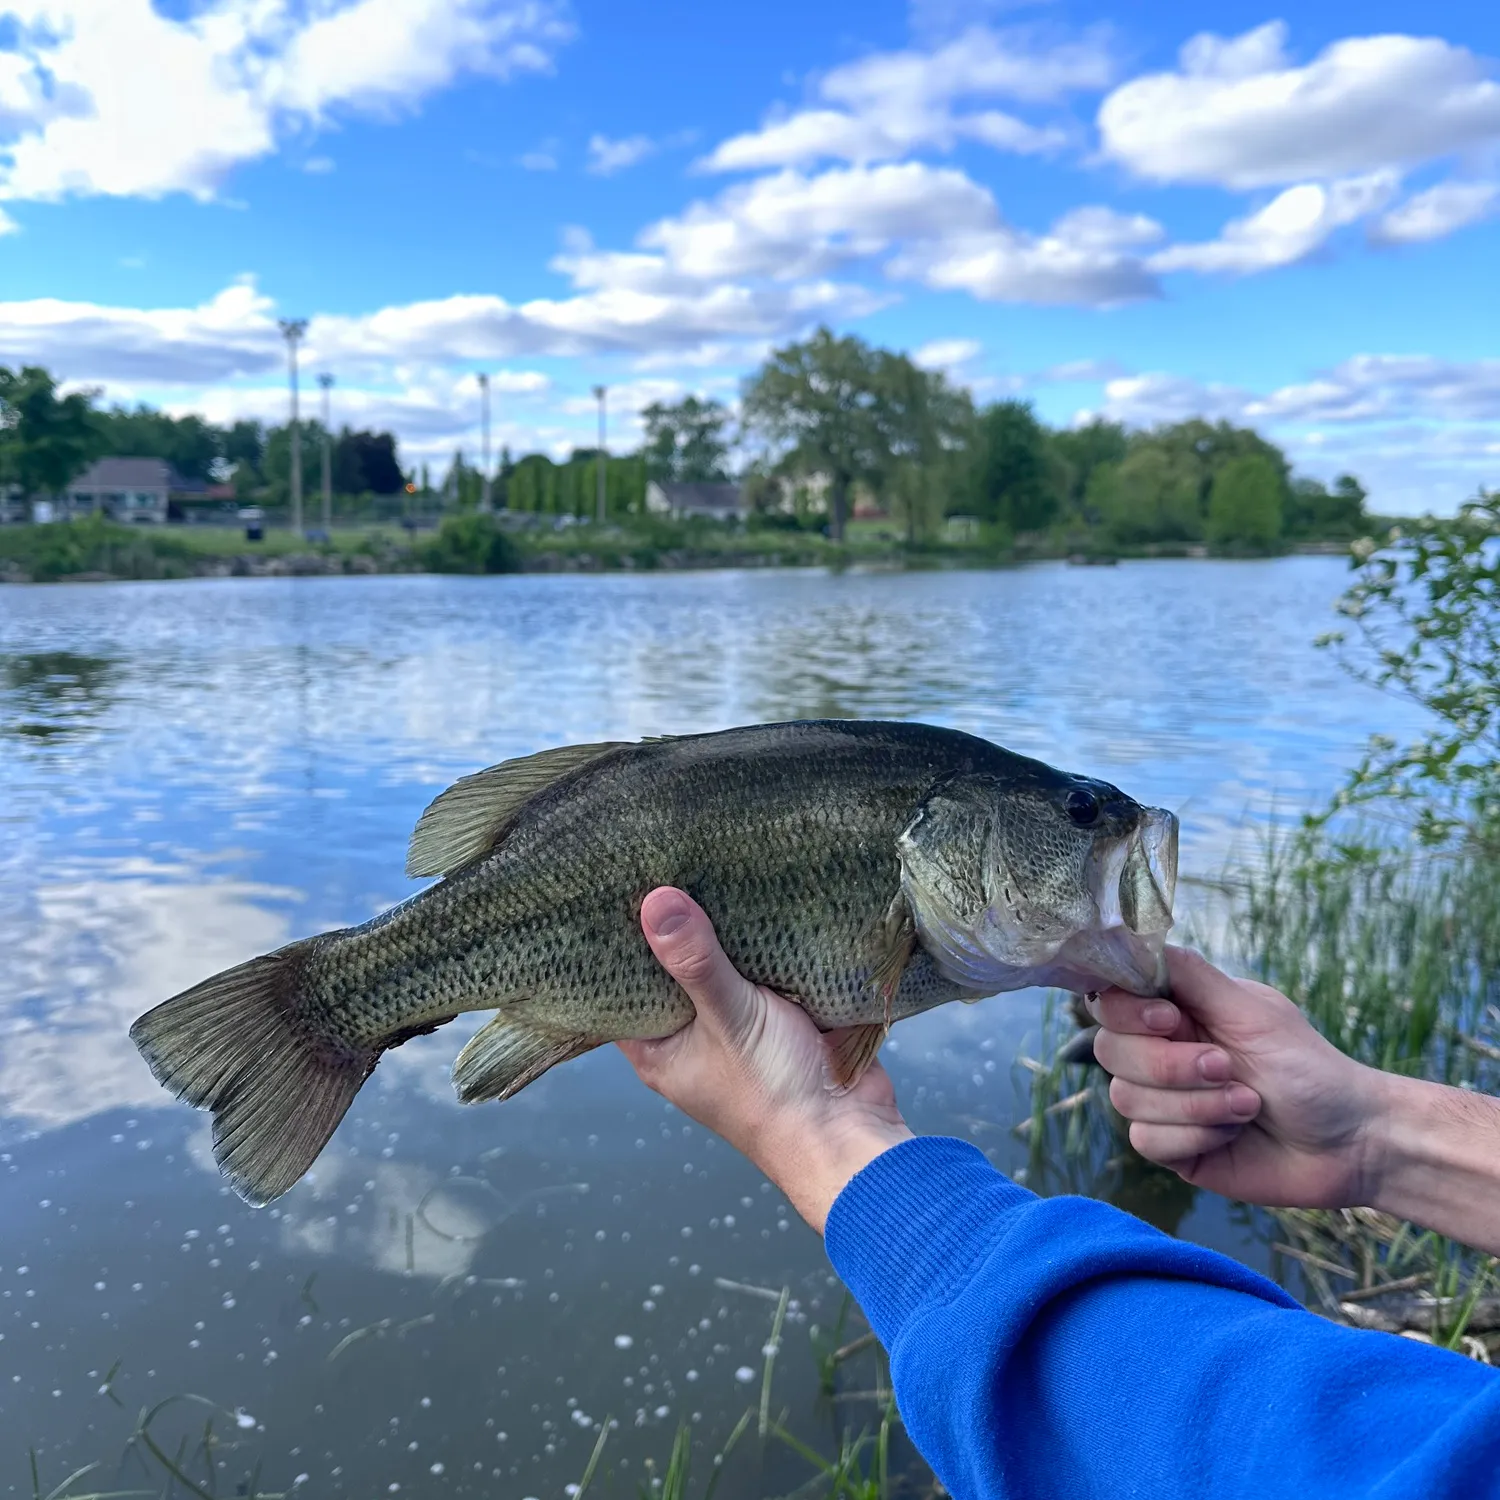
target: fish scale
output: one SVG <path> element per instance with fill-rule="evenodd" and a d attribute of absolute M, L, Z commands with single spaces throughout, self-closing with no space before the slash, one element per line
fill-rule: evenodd
<path fill-rule="evenodd" d="M 1099 923 L 1100 902 L 1085 886 L 1103 854 L 1139 840 L 1149 814 L 1108 784 L 1071 776 L 967 734 L 918 724 L 811 720 L 624 745 L 564 747 L 468 776 L 431 804 L 413 836 L 409 870 L 445 877 L 413 899 L 362 925 L 309 939 L 208 980 L 141 1017 L 131 1032 L 159 1079 L 185 1099 L 214 1111 L 216 1152 L 232 1183 L 254 1201 L 269 1201 L 306 1171 L 383 1051 L 471 1009 L 498 1012 L 459 1055 L 454 1079 L 464 1100 L 508 1097 L 549 1067 L 607 1041 L 668 1035 L 692 1019 L 692 1002 L 655 960 L 638 926 L 641 901 L 657 885 L 682 887 L 709 912 L 725 952 L 744 976 L 796 1000 L 821 1030 L 856 1029 L 833 1056 L 837 1076 L 853 1078 L 872 1058 L 888 1023 L 946 1003 L 1033 981 L 1019 955 L 1046 920 L 1080 936 Z M 1150 905 L 1152 873 L 1140 874 L 1144 852 L 1132 867 L 1132 910 Z M 1095 809 L 1094 826 L 1079 827 L 1070 796 Z"/>

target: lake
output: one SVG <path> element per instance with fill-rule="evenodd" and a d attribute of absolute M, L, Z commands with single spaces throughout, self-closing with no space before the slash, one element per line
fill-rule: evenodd
<path fill-rule="evenodd" d="M 646 575 L 248 580 L 0 588 L 0 1494 L 33 1495 L 28 1445 L 47 1489 L 96 1460 L 83 1488 L 161 1488 L 163 1468 L 143 1442 L 124 1452 L 143 1409 L 188 1393 L 153 1417 L 148 1435 L 207 1493 L 555 1497 L 579 1479 L 603 1420 L 616 1420 L 597 1492 L 633 1494 L 689 1422 L 698 1477 L 759 1389 L 774 1303 L 756 1289 L 791 1289 L 771 1403 L 811 1438 L 860 1403 L 819 1409 L 810 1331 L 835 1329 L 843 1299 L 815 1238 L 750 1166 L 640 1086 L 614 1048 L 553 1071 L 507 1105 L 457 1106 L 446 1073 L 475 1016 L 387 1055 L 309 1179 L 268 1210 L 251 1210 L 222 1184 L 210 1160 L 208 1120 L 157 1088 L 125 1035 L 136 1014 L 212 972 L 296 937 L 363 920 L 411 893 L 402 871 L 408 833 L 429 798 L 462 773 L 546 746 L 813 716 L 915 717 L 972 731 L 1179 810 L 1186 877 L 1216 877 L 1257 818 L 1293 815 L 1333 790 L 1372 729 L 1403 733 L 1412 712 L 1348 679 L 1314 644 L 1348 575 L 1337 558 L 1168 562 L 983 572 L 766 572 Z M 885 1055 L 914 1128 L 966 1136 L 1011 1171 L 1026 1159 L 1010 1128 L 1027 1108 L 1018 1052 L 1036 1048 L 1043 998 L 1028 991 L 903 1022 Z M 786 1447 L 759 1446 L 752 1427 L 717 1493 L 725 1498 L 791 1490 L 812 1472 Z M 1264 1250 L 1224 1204 L 1179 1203 L 1180 1233 L 1256 1261 Z M 870 1387 L 875 1364 L 850 1360 L 845 1395 Z"/>

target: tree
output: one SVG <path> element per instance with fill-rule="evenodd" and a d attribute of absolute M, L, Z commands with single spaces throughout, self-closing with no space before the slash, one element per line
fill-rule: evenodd
<path fill-rule="evenodd" d="M 1269 547 L 1281 536 L 1283 513 L 1284 476 L 1264 455 L 1250 454 L 1229 460 L 1218 471 L 1213 481 L 1209 504 L 1207 534 L 1210 541 L 1221 544 Z"/>
<path fill-rule="evenodd" d="M 1114 540 L 1125 544 L 1197 540 L 1203 535 L 1196 466 L 1190 461 L 1153 445 L 1140 445 L 1119 462 L 1100 464 L 1091 474 L 1085 502 Z"/>
<path fill-rule="evenodd" d="M 46 369 L 29 365 L 16 371 L 0 365 L 0 448 L 8 481 L 20 485 L 24 493 L 53 495 L 62 491 L 100 452 L 92 392 L 74 392 L 59 398 L 55 380 Z"/>
<path fill-rule="evenodd" d="M 1281 450 L 1251 429 L 1235 427 L 1223 419 L 1213 424 L 1203 418 L 1193 418 L 1179 423 L 1161 426 L 1137 437 L 1134 441 L 1154 444 L 1181 461 L 1195 465 L 1198 474 L 1200 507 L 1206 516 L 1214 479 L 1223 466 L 1236 458 L 1261 457 L 1270 464 L 1276 474 L 1279 499 L 1285 498 L 1290 466 Z"/>
<path fill-rule="evenodd" d="M 831 539 L 842 542 L 850 488 L 859 478 L 878 482 L 887 458 L 879 411 L 878 354 L 856 336 L 836 338 L 825 326 L 806 341 L 774 351 L 762 367 L 743 387 L 743 417 L 747 428 L 780 452 L 781 468 L 795 472 L 827 475 Z"/>
<path fill-rule="evenodd" d="M 1087 515 L 1089 485 L 1095 471 L 1105 464 L 1119 464 L 1125 459 L 1128 448 L 1128 438 L 1123 424 L 1096 417 L 1084 425 L 1052 432 L 1050 444 L 1068 468 L 1067 496 L 1073 510 L 1088 521 L 1099 518 Z"/>
<path fill-rule="evenodd" d="M 644 453 L 650 478 L 660 481 L 699 482 L 724 481 L 728 476 L 728 444 L 724 433 L 730 418 L 726 406 L 715 400 L 701 401 L 692 394 L 673 404 L 654 402 L 641 412 L 645 427 Z"/>
<path fill-rule="evenodd" d="M 345 428 L 340 433 L 333 447 L 332 462 L 334 488 L 341 494 L 364 494 L 389 495 L 398 493 L 404 488 L 405 479 L 397 458 L 395 437 L 390 432 L 356 431 Z"/>
<path fill-rule="evenodd" d="M 962 487 L 961 464 L 973 437 L 975 414 L 969 394 L 949 384 L 940 372 L 924 370 L 904 355 L 881 352 L 875 367 L 877 403 L 875 412 L 881 431 L 882 464 L 881 489 L 905 527 L 909 546 L 932 539 L 940 527 L 950 498 Z"/>
<path fill-rule="evenodd" d="M 1054 462 L 1047 431 L 1036 417 L 1031 402 L 1012 399 L 996 403 L 980 413 L 977 426 L 976 487 L 981 515 L 1016 532 L 1040 530 L 1049 524 L 1058 511 L 1063 478 Z"/>
<path fill-rule="evenodd" d="M 225 432 L 195 413 L 178 418 L 139 404 L 134 410 L 121 407 L 96 413 L 94 418 L 99 437 L 99 450 L 112 456 L 161 458 L 185 479 L 208 482 L 216 461 L 229 456 L 225 453 Z"/>

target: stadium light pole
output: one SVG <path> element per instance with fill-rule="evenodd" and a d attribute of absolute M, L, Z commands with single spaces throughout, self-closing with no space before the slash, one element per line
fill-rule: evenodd
<path fill-rule="evenodd" d="M 482 490 L 480 502 L 480 512 L 489 513 L 492 507 L 490 447 L 490 378 L 488 373 L 479 373 L 478 378 L 481 396 L 482 446 Z"/>
<path fill-rule="evenodd" d="M 592 389 L 598 403 L 598 442 L 596 460 L 597 486 L 597 523 L 603 525 L 606 520 L 606 473 L 607 463 L 606 440 L 606 386 L 599 384 Z"/>
<path fill-rule="evenodd" d="M 306 330 L 307 319 L 280 319 L 278 325 L 288 347 L 290 401 L 289 452 L 290 486 L 293 531 L 298 537 L 303 534 L 302 477 L 301 466 L 297 347 Z"/>
<path fill-rule="evenodd" d="M 334 381 L 334 375 L 325 372 L 318 375 L 318 382 L 322 389 L 322 437 L 321 460 L 322 514 L 322 528 L 326 536 L 331 534 L 332 496 L 331 474 L 330 391 Z"/>

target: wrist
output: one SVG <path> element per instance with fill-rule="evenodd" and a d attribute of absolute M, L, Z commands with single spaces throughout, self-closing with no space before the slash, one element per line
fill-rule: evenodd
<path fill-rule="evenodd" d="M 854 1176 L 886 1151 L 912 1137 L 913 1133 L 899 1115 L 861 1111 L 835 1120 L 805 1120 L 766 1131 L 757 1141 L 753 1156 L 757 1165 L 784 1193 L 803 1219 L 820 1235 L 835 1199 Z"/>

